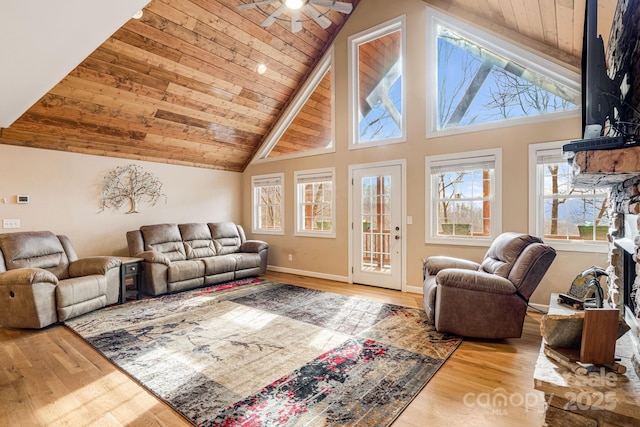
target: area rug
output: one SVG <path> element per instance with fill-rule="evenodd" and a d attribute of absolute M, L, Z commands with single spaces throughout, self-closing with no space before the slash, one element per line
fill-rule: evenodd
<path fill-rule="evenodd" d="M 409 308 L 285 284 L 255 279 L 236 282 L 108 307 L 64 322 L 74 331 L 135 380 L 175 409 L 196 426 L 388 426 L 414 398 L 461 342 L 460 338 L 439 333 L 427 324 L 423 310 Z"/>

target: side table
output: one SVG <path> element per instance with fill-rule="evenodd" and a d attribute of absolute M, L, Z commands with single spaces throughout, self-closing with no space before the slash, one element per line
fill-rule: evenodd
<path fill-rule="evenodd" d="M 134 289 L 131 292 L 135 294 L 136 299 L 141 299 L 141 282 L 142 264 L 143 258 L 127 257 L 118 257 L 121 261 L 120 274 L 120 288 L 119 303 L 122 304 L 126 302 L 128 293 L 126 285 L 126 280 L 129 276 L 133 278 Z"/>

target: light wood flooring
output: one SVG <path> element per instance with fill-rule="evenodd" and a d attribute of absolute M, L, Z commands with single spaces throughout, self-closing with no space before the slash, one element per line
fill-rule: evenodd
<path fill-rule="evenodd" d="M 181 416 L 133 381 L 72 332 L 63 326 L 54 326 L 38 331 L 9 329 L 0 327 L 0 426 L 83 426 L 87 425 L 106 426 L 190 426 Z M 392 426 L 543 426 L 544 396 L 533 388 L 533 372 L 540 345 L 539 314 L 529 312 L 522 338 L 499 341 L 465 340 Z M 269 272 L 264 278 L 287 283 L 413 307 L 423 307 L 420 295 L 274 272 Z M 500 405 L 504 397 L 508 405 Z"/>

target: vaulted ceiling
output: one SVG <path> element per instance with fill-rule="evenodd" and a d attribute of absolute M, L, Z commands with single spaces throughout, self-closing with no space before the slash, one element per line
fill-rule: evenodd
<path fill-rule="evenodd" d="M 288 104 L 350 16 L 318 7 L 332 24 L 325 30 L 311 21 L 303 22 L 302 31 L 292 32 L 288 11 L 267 28 L 260 25 L 279 4 L 239 11 L 236 7 L 250 0 L 153 0 L 145 7 L 142 19 L 128 21 L 7 128 L 0 128 L 0 143 L 107 156 L 236 171 L 244 169 Z M 585 0 L 423 0 L 428 4 L 492 31 L 575 69 L 579 68 Z M 301 146 L 313 145 L 305 140 L 322 131 L 317 123 L 306 121 L 315 131 L 306 133 L 303 125 L 298 126 L 296 134 Z M 613 13 L 615 0 L 600 0 L 601 13 Z M 268 65 L 265 74 L 257 74 L 256 67 L 262 63 Z M 342 0 L 357 6 L 369 0 Z M 289 143 L 289 150 L 295 151 L 295 143 Z"/>

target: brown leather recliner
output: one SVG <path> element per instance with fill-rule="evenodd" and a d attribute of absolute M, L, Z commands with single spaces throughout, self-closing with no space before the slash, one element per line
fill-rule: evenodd
<path fill-rule="evenodd" d="M 31 328 L 38 329 L 118 302 L 120 287 L 120 258 L 105 256 L 96 256 L 79 259 L 68 237 L 47 231 L 26 231 L 0 234 L 0 325 L 18 328 Z"/>
<path fill-rule="evenodd" d="M 529 299 L 555 258 L 557 252 L 537 237 L 513 232 L 506 232 L 497 237 L 492 244 L 481 263 L 445 256 L 433 256 L 426 259 L 423 264 L 424 280 L 424 308 L 430 322 L 434 324 L 438 331 L 469 337 L 495 339 L 520 337 Z"/>

